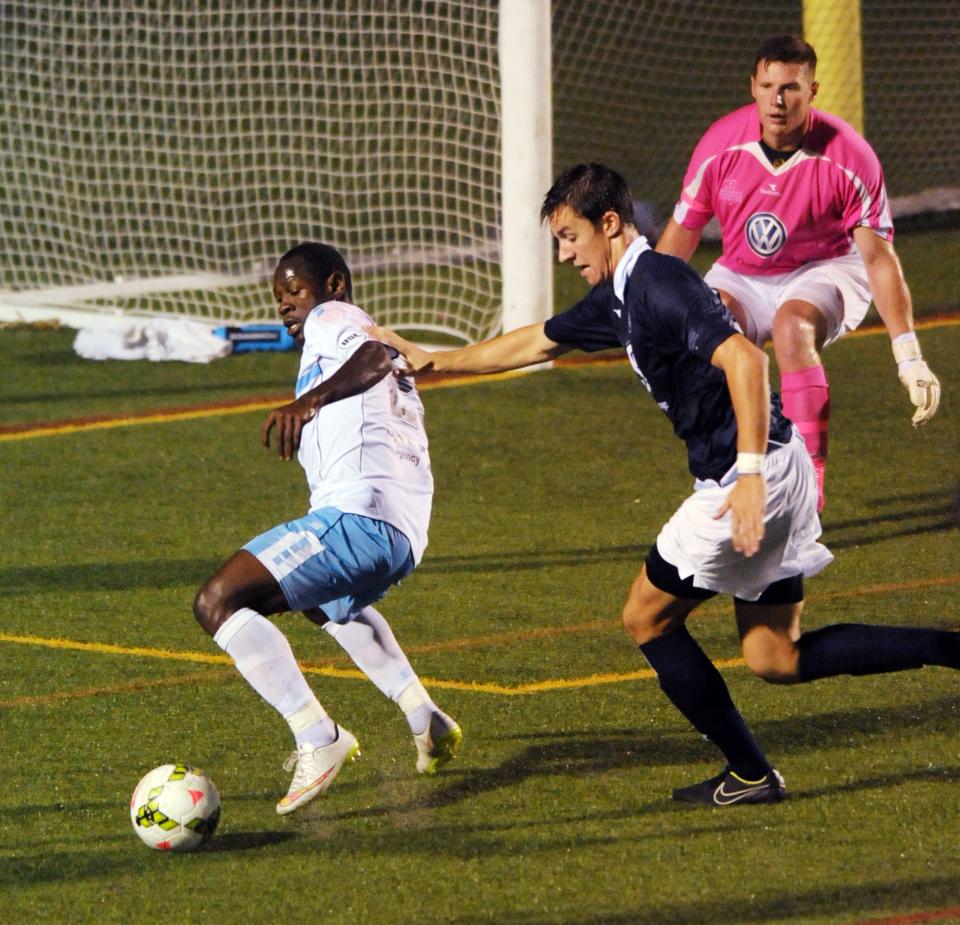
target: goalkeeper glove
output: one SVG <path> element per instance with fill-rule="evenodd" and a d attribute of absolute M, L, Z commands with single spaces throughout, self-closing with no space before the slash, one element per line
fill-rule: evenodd
<path fill-rule="evenodd" d="M 923 359 L 918 340 L 914 332 L 910 332 L 892 339 L 893 353 L 898 366 L 898 375 L 901 382 L 908 391 L 911 401 L 917 408 L 911 420 L 915 428 L 932 419 L 938 408 L 940 399 L 940 383 Z"/>

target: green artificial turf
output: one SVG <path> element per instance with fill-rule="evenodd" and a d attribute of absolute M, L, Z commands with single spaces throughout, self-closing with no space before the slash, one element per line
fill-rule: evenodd
<path fill-rule="evenodd" d="M 691 730 L 649 677 L 616 679 L 648 668 L 618 623 L 625 592 L 658 528 L 691 489 L 681 446 L 626 364 L 565 367 L 476 385 L 424 390 L 437 488 L 429 549 L 421 567 L 383 601 L 382 609 L 438 702 L 461 722 L 465 736 L 461 758 L 432 779 L 415 775 L 413 746 L 399 710 L 364 680 L 316 672 L 350 668 L 331 638 L 292 614 L 277 618 L 328 711 L 359 736 L 364 752 L 322 799 L 288 818 L 273 810 L 289 779 L 279 766 L 292 745 L 289 731 L 228 666 L 191 658 L 222 654 L 190 616 L 194 591 L 228 554 L 261 530 L 306 510 L 303 473 L 259 447 L 262 410 L 0 439 L 0 497 L 6 528 L 0 546 L 0 775 L 0 886 L 6 922 L 429 922 L 839 925 L 901 915 L 900 921 L 960 921 L 960 855 L 956 822 L 960 759 L 960 677 L 945 668 L 792 687 L 768 687 L 736 663 L 722 669 L 734 697 L 786 779 L 792 797 L 780 806 L 708 810 L 672 804 L 669 790 L 717 772 L 720 755 Z M 807 628 L 857 620 L 957 628 L 960 579 L 960 443 L 956 403 L 960 326 L 942 323 L 921 335 L 926 356 L 945 384 L 941 412 L 927 428 L 915 432 L 884 334 L 846 338 L 826 353 L 834 401 L 824 534 L 837 562 L 808 585 Z M 210 364 L 86 363 L 71 354 L 69 332 L 0 331 L 2 423 L 58 420 L 288 393 L 296 372 L 294 355 L 241 355 Z M 126 801 L 147 769 L 174 759 L 198 764 L 216 781 L 224 804 L 221 828 L 204 850 L 183 857 L 150 852 L 133 835 Z M 728 603 L 714 600 L 690 624 L 713 659 L 734 661 L 740 654 Z"/>

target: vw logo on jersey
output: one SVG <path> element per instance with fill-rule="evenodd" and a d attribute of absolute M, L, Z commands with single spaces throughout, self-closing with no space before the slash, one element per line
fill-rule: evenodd
<path fill-rule="evenodd" d="M 777 216 L 767 211 L 753 214 L 747 221 L 745 235 L 750 248 L 760 257 L 768 257 L 778 252 L 785 245 L 787 236 L 785 227 Z"/>

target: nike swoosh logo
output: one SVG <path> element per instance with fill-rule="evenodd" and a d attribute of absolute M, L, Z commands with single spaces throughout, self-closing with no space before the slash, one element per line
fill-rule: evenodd
<path fill-rule="evenodd" d="M 760 792 L 768 788 L 765 782 L 761 784 L 747 787 L 743 789 L 731 791 L 726 790 L 726 781 L 723 781 L 716 789 L 714 793 L 714 802 L 719 805 L 728 805 L 739 801 L 752 794 Z"/>
<path fill-rule="evenodd" d="M 293 793 L 289 793 L 281 799 L 280 803 L 285 806 L 297 800 L 306 792 L 322 784 L 330 775 L 335 770 L 335 766 L 328 769 L 321 775 L 305 786 L 299 789 Z"/>

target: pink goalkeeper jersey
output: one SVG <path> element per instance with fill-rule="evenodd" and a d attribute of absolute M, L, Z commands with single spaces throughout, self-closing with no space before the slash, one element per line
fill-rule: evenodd
<path fill-rule="evenodd" d="M 786 273 L 810 262 L 846 255 L 853 249 L 852 231 L 859 226 L 869 227 L 886 239 L 893 240 L 893 227 L 880 164 L 870 145 L 845 120 L 811 108 L 809 128 L 800 150 L 778 168 L 770 163 L 760 146 L 761 128 L 753 102 L 718 120 L 708 129 L 694 151 L 685 178 L 681 198 L 674 210 L 674 219 L 686 229 L 701 229 L 715 214 L 722 229 L 723 253 L 718 262 L 732 271 L 750 276 Z"/>

